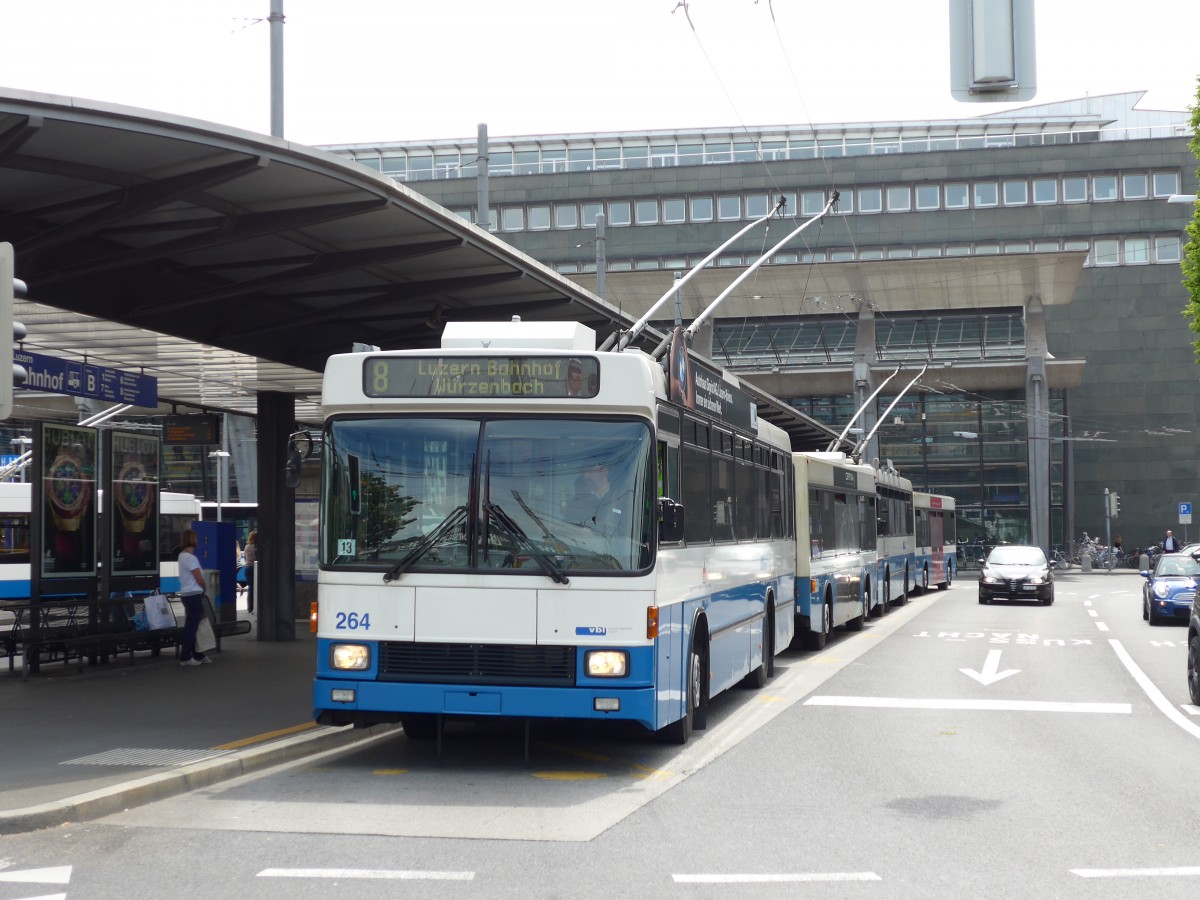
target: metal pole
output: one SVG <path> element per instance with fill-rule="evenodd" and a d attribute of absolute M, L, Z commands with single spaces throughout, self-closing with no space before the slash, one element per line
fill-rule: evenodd
<path fill-rule="evenodd" d="M 1109 557 L 1111 561 L 1111 519 L 1110 496 L 1110 490 L 1106 487 L 1104 490 L 1104 498 L 1103 502 L 1104 506 L 1105 524 L 1106 533 L 1105 542 L 1109 550 Z M 1108 571 L 1111 572 L 1112 566 L 1110 563 L 1107 567 Z"/>
<path fill-rule="evenodd" d="M 284 23 L 283 0 L 271 0 L 270 12 L 268 19 L 270 30 L 270 102 L 271 136 L 283 138 L 284 122 L 284 103 L 283 99 L 284 81 L 283 58 L 283 27 Z"/>
<path fill-rule="evenodd" d="M 477 163 L 478 167 L 477 186 L 477 202 L 476 225 L 490 232 L 489 192 L 488 181 L 489 158 L 488 132 L 486 123 L 479 123 L 477 133 Z"/>
<path fill-rule="evenodd" d="M 603 300 L 605 296 L 605 279 L 606 259 L 605 236 L 605 216 L 602 212 L 596 215 L 596 294 Z"/>

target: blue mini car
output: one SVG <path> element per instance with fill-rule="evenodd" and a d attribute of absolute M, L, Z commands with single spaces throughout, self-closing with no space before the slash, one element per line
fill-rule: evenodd
<path fill-rule="evenodd" d="M 1146 580 L 1143 590 L 1143 619 L 1154 625 L 1167 621 L 1187 622 L 1200 577 L 1200 563 L 1190 555 L 1182 553 L 1162 554 L 1153 571 L 1144 570 L 1140 573 Z"/>

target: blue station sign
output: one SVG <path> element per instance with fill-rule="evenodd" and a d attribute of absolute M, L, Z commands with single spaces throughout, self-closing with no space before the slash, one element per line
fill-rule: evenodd
<path fill-rule="evenodd" d="M 21 388 L 69 395 L 89 397 L 116 403 L 124 403 L 144 407 L 154 407 L 158 404 L 156 377 L 85 363 L 66 360 L 13 348 L 13 362 L 26 368 L 27 377 Z"/>

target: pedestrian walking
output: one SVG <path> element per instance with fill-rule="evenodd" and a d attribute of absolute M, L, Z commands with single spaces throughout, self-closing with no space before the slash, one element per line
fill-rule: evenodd
<path fill-rule="evenodd" d="M 1178 552 L 1182 546 L 1177 538 L 1174 536 L 1172 531 L 1168 529 L 1163 540 L 1159 543 L 1164 553 L 1171 553 Z"/>

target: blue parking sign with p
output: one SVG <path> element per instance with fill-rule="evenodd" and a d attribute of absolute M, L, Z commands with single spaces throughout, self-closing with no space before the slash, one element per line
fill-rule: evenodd
<path fill-rule="evenodd" d="M 1192 512 L 1192 506 L 1191 502 L 1181 502 L 1178 504 L 1179 510 L 1179 516 L 1180 524 L 1191 524 Z"/>

